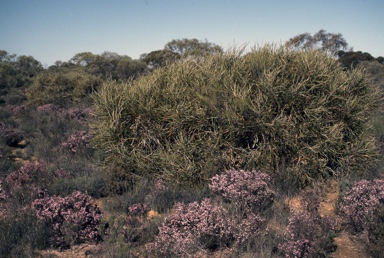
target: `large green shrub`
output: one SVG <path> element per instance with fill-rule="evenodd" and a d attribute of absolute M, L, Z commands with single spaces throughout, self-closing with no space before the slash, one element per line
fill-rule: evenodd
<path fill-rule="evenodd" d="M 368 129 L 369 116 L 377 103 L 377 93 L 366 80 L 363 69 L 344 71 L 335 58 L 316 51 L 300 52 L 287 50 L 283 48 L 265 47 L 244 54 L 234 51 L 197 58 L 188 58 L 158 70 L 136 81 L 124 84 L 106 82 L 94 97 L 97 110 L 93 130 L 95 144 L 107 154 L 106 162 L 113 165 L 109 175 L 114 188 L 118 188 L 119 182 L 122 187 L 127 181 L 143 175 L 152 174 L 168 182 L 194 185 L 205 181 L 214 174 L 230 168 L 261 169 L 269 171 L 276 177 L 301 185 L 305 185 L 315 180 L 331 177 L 338 177 L 352 173 L 365 173 L 376 156 L 375 142 Z"/>

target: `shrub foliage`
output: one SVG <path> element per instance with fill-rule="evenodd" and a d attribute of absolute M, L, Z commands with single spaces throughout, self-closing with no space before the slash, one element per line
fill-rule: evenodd
<path fill-rule="evenodd" d="M 58 196 L 53 196 L 37 199 L 32 203 L 32 207 L 35 211 L 38 219 L 51 225 L 54 235 L 50 240 L 52 246 L 59 248 L 65 248 L 73 244 L 78 244 L 87 241 L 98 241 L 100 237 L 98 230 L 102 215 L 97 206 L 93 202 L 91 197 L 78 191 L 74 191 L 71 196 L 64 197 Z"/>
<path fill-rule="evenodd" d="M 189 204 L 179 203 L 175 204 L 174 208 L 175 212 L 166 218 L 164 222 L 159 229 L 159 235 L 156 236 L 154 242 L 147 245 L 148 250 L 167 256 L 185 257 L 200 250 L 215 250 L 221 247 L 226 247 L 247 242 L 250 238 L 255 237 L 260 234 L 261 229 L 265 228 L 265 220 L 258 215 L 251 213 L 248 216 L 240 218 L 231 214 L 222 205 L 213 203 L 210 199 L 204 199 L 201 203 L 195 202 Z"/>
<path fill-rule="evenodd" d="M 224 173 L 216 175 L 210 179 L 211 183 L 209 186 L 210 190 L 222 196 L 225 200 L 233 202 L 237 206 L 240 211 L 249 209 L 259 211 L 267 208 L 273 203 L 275 194 L 270 187 L 271 178 L 267 174 L 255 171 L 229 170 Z"/>
<path fill-rule="evenodd" d="M 367 180 L 363 180 L 356 182 L 352 188 L 347 192 L 343 199 L 341 206 L 339 207 L 340 213 L 347 223 L 354 231 L 359 232 L 363 230 L 367 227 L 367 223 L 375 216 L 379 208 L 383 207 L 384 201 L 384 180 L 380 179 L 377 179 L 372 182 Z"/>
<path fill-rule="evenodd" d="M 40 73 L 34 81 L 32 85 L 28 88 L 26 94 L 29 102 L 35 105 L 41 105 L 51 103 L 59 105 L 63 105 L 68 102 L 74 101 L 78 101 L 88 95 L 101 84 L 101 80 L 98 77 L 90 75 L 80 70 L 72 70 L 74 71 L 62 72 L 48 72 Z"/>
<path fill-rule="evenodd" d="M 208 180 L 212 175 L 227 169 L 261 169 L 272 172 L 275 176 L 304 185 L 321 178 L 338 177 L 354 172 L 364 173 L 375 158 L 377 153 L 374 142 L 367 125 L 371 112 L 377 103 L 377 93 L 365 79 L 364 71 L 360 69 L 345 71 L 334 57 L 315 51 L 299 52 L 267 46 L 244 54 L 236 50 L 204 57 L 190 57 L 155 71 L 151 74 L 129 83 L 106 82 L 94 96 L 97 119 L 93 125 L 94 142 L 107 154 L 107 162 L 115 167 L 118 175 L 112 173 L 111 178 L 133 179 L 146 174 L 155 175 L 167 182 L 195 185 Z"/>
<path fill-rule="evenodd" d="M 300 203 L 302 210 L 295 211 L 293 208 L 291 211 L 291 215 L 289 216 L 287 229 L 285 233 L 284 242 L 279 244 L 278 247 L 280 254 L 286 257 L 299 257 L 303 258 L 308 257 L 326 257 L 328 253 L 335 251 L 335 247 L 333 243 L 333 238 L 335 234 L 335 229 L 337 224 L 334 220 L 334 218 L 328 217 L 323 217 L 319 215 L 320 197 L 312 190 L 303 190 L 300 195 Z"/>

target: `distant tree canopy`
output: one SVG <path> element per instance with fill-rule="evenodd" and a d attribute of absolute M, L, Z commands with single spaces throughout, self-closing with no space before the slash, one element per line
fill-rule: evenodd
<path fill-rule="evenodd" d="M 130 57 L 125 55 L 120 55 L 113 52 L 106 51 L 99 55 L 94 54 L 90 52 L 82 52 L 77 54 L 69 60 L 69 64 L 73 64 L 77 66 L 84 67 L 85 71 L 93 75 L 99 75 L 104 78 L 119 80 L 125 80 L 131 77 L 135 78 L 139 76 L 145 72 L 147 66 L 145 62 L 140 60 L 134 60 Z"/>
<path fill-rule="evenodd" d="M 141 60 L 150 65 L 154 68 L 162 67 L 168 64 L 172 63 L 177 60 L 180 59 L 180 55 L 171 51 L 162 49 L 164 50 L 159 50 L 153 51 L 147 54 L 142 54 L 141 56 Z"/>
<path fill-rule="evenodd" d="M 165 44 L 164 49 L 150 52 L 151 53 L 141 55 L 141 60 L 152 66 L 154 68 L 162 67 L 166 65 L 174 62 L 179 59 L 183 57 L 190 56 L 203 56 L 209 54 L 222 53 L 223 49 L 219 46 L 206 40 L 204 41 L 200 41 L 197 39 L 190 39 L 185 38 L 181 39 L 175 39 Z"/>
<path fill-rule="evenodd" d="M 380 56 L 380 57 L 375 58 L 370 54 L 366 52 L 356 51 L 358 52 L 350 51 L 347 52 L 343 51 L 338 51 L 337 54 L 339 58 L 339 60 L 344 67 L 349 68 L 357 66 L 360 63 L 366 61 L 376 61 L 383 65 L 384 62 L 384 58 Z"/>
<path fill-rule="evenodd" d="M 77 65 L 84 66 L 86 66 L 90 64 L 96 60 L 97 57 L 98 56 L 90 52 L 82 52 L 77 54 L 68 61 Z"/>
<path fill-rule="evenodd" d="M 197 40 L 199 39 L 188 39 L 184 38 L 182 39 L 172 40 L 165 45 L 164 50 L 168 50 L 174 53 L 178 54 L 182 56 L 189 55 L 202 55 L 216 53 L 222 53 L 223 51 L 221 47 L 213 43 L 206 41 L 208 40 L 202 41 Z"/>
<path fill-rule="evenodd" d="M 0 103 L 16 104 L 20 100 L 24 99 L 24 97 L 21 90 L 15 89 L 31 85 L 33 79 L 39 72 L 43 70 L 41 63 L 36 60 L 31 56 L 18 56 L 14 54 L 10 54 L 4 50 L 0 50 Z M 11 97 L 8 95 L 12 95 Z"/>
<path fill-rule="evenodd" d="M 340 33 L 335 34 L 331 33 L 327 33 L 324 29 L 320 30 L 312 36 L 312 35 L 308 33 L 304 33 L 297 35 L 286 42 L 285 45 L 289 47 L 293 47 L 297 49 L 307 50 L 310 49 L 318 49 L 325 52 L 328 51 L 332 53 L 342 50 L 348 50 L 348 43 Z"/>

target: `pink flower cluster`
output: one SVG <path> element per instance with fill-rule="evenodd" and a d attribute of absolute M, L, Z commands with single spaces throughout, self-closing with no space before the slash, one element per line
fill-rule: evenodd
<path fill-rule="evenodd" d="M 72 244 L 82 243 L 88 241 L 95 241 L 99 240 L 100 236 L 98 229 L 102 216 L 98 208 L 94 203 L 91 197 L 78 191 L 74 191 L 71 196 L 64 197 L 58 196 L 53 196 L 37 199 L 31 203 L 32 208 L 35 212 L 37 217 L 40 221 L 51 223 L 54 234 L 50 240 L 52 245 L 57 248 L 65 248 Z"/>
<path fill-rule="evenodd" d="M 40 106 L 35 109 L 39 112 L 57 112 L 62 111 L 62 107 L 61 109 L 58 105 L 50 104 L 47 104 Z"/>
<path fill-rule="evenodd" d="M 310 257 L 314 257 L 315 251 L 314 246 L 314 242 L 312 241 L 313 235 L 318 229 L 318 225 L 308 212 L 304 211 L 303 212 L 299 212 L 290 217 L 289 220 L 288 229 L 286 239 L 284 243 L 278 246 L 280 251 L 284 256 L 288 258 L 292 257 L 305 258 Z"/>
<path fill-rule="evenodd" d="M 209 187 L 213 192 L 217 193 L 235 205 L 225 205 L 220 202 L 215 202 L 211 199 L 204 199 L 201 203 L 195 202 L 187 204 L 181 203 L 176 203 L 171 214 L 167 217 L 162 225 L 159 229 L 159 234 L 155 237 L 155 241 L 146 246 L 148 251 L 156 252 L 161 256 L 183 257 L 188 256 L 200 250 L 214 250 L 221 247 L 238 246 L 246 244 L 248 241 L 258 236 L 262 230 L 266 229 L 265 220 L 258 215 L 258 212 L 264 209 L 273 202 L 275 194 L 270 187 L 271 178 L 266 174 L 254 171 L 233 170 L 229 170 L 222 174 L 212 177 Z"/>
<path fill-rule="evenodd" d="M 283 244 L 284 245 L 279 245 L 279 249 L 284 251 L 284 256 L 287 258 L 308 258 L 315 257 L 314 254 L 315 253 L 313 248 L 311 245 L 310 241 L 306 239 L 300 239 L 298 240 L 292 240 Z"/>
<path fill-rule="evenodd" d="M 217 175 L 211 178 L 211 182 L 208 187 L 214 192 L 218 193 L 226 199 L 233 202 L 238 205 L 247 208 L 254 208 L 263 209 L 273 203 L 274 199 L 274 191 L 270 187 L 271 178 L 267 174 L 255 171 L 233 170 L 227 170 L 225 173 Z"/>
<path fill-rule="evenodd" d="M 146 214 L 147 210 L 148 212 L 149 210 L 148 206 L 144 203 L 137 203 L 135 204 L 134 204 L 129 207 L 128 208 L 129 214 L 132 215 L 136 216 L 138 215 L 142 215 Z"/>
<path fill-rule="evenodd" d="M 156 193 L 161 192 L 167 190 L 167 186 L 164 184 L 163 180 L 159 179 L 156 179 L 154 183 L 154 189 L 153 189 Z"/>
<path fill-rule="evenodd" d="M 332 230 L 332 226 L 327 218 L 323 218 L 319 215 L 318 210 L 320 203 L 320 198 L 313 190 L 303 190 L 300 195 L 300 202 L 303 210 L 297 211 L 291 211 L 294 213 L 290 216 L 284 243 L 277 245 L 281 254 L 288 258 L 293 257 L 307 258 L 308 257 L 318 257 L 321 251 L 322 246 L 330 245 L 328 235 Z"/>
<path fill-rule="evenodd" d="M 71 108 L 67 110 L 64 109 L 57 105 L 53 104 L 46 104 L 41 106 L 40 106 L 36 109 L 38 112 L 55 113 L 60 115 L 65 118 L 70 119 L 75 119 L 79 121 L 79 122 L 83 122 L 85 121 L 87 117 L 94 117 L 94 112 L 92 108 L 84 108 L 86 109 L 78 108 Z"/>
<path fill-rule="evenodd" d="M 84 131 L 78 131 L 68 137 L 66 141 L 61 144 L 61 147 L 64 148 L 69 149 L 70 152 L 75 153 L 81 149 L 83 147 L 88 147 L 89 145 L 90 139 L 90 135 L 88 132 Z"/>
<path fill-rule="evenodd" d="M 7 109 L 11 111 L 13 115 L 18 115 L 26 111 L 26 106 L 22 105 L 8 105 L 7 108 L 9 108 Z"/>
<path fill-rule="evenodd" d="M 60 169 L 58 169 L 54 171 L 54 175 L 57 177 L 67 177 L 71 175 L 71 173 L 62 168 Z"/>
<path fill-rule="evenodd" d="M 41 197 L 45 195 L 45 190 L 40 187 L 39 181 L 45 180 L 49 178 L 47 173 L 46 162 L 29 162 L 16 171 L 12 172 L 5 177 L 5 182 L 9 190 L 9 194 L 12 196 L 19 195 L 27 193 L 33 197 L 37 198 Z"/>
<path fill-rule="evenodd" d="M 69 108 L 66 113 L 66 117 L 70 118 L 71 119 L 75 119 L 79 121 L 83 121 L 88 117 L 93 117 L 93 110 L 90 108 L 83 109 L 79 108 Z"/>
<path fill-rule="evenodd" d="M 255 214 L 251 214 L 244 218 L 239 218 L 233 215 L 221 205 L 215 204 L 211 199 L 204 199 L 201 203 L 195 202 L 189 204 L 177 203 L 174 207 L 174 213 L 167 217 L 162 225 L 159 229 L 159 233 L 154 242 L 147 245 L 147 250 L 157 252 L 163 255 L 182 257 L 195 252 L 201 249 L 209 249 L 236 244 L 242 243 L 253 237 L 257 236 L 264 225 L 265 220 Z"/>
<path fill-rule="evenodd" d="M 0 178 L 0 201 L 3 200 L 7 199 L 7 195 L 4 189 L 3 188 L 3 182 Z"/>
<path fill-rule="evenodd" d="M 343 199 L 343 203 L 340 207 L 340 212 L 345 221 L 357 231 L 362 231 L 366 226 L 367 221 L 375 215 L 376 211 L 379 207 L 383 207 L 384 203 L 384 180 L 380 179 L 377 179 L 373 181 L 363 180 L 356 182 L 352 188 L 348 191 Z"/>

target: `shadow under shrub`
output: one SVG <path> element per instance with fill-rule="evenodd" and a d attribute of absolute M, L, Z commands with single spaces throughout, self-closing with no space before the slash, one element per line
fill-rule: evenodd
<path fill-rule="evenodd" d="M 97 118 L 92 126 L 95 145 L 105 152 L 107 164 L 121 168 L 115 180 L 127 180 L 149 174 L 157 176 L 167 182 L 184 185 L 197 185 L 208 180 L 213 175 L 230 168 L 251 170 L 260 169 L 273 173 L 274 177 L 298 186 L 305 186 L 315 180 L 346 175 L 353 173 L 365 173 L 378 156 L 374 138 L 368 127 L 369 117 L 378 104 L 376 91 L 368 82 L 362 69 L 344 70 L 334 57 L 315 51 L 297 52 L 283 48 L 263 47 L 246 54 L 236 51 L 196 58 L 190 57 L 155 71 L 149 75 L 128 83 L 106 82 L 94 96 Z"/>
<path fill-rule="evenodd" d="M 367 245 L 368 252 L 374 257 L 377 258 L 383 257 L 384 251 L 384 205 L 382 205 L 376 212 L 375 216 L 373 218 L 369 219 L 367 223 L 368 237 L 369 241 Z"/>

